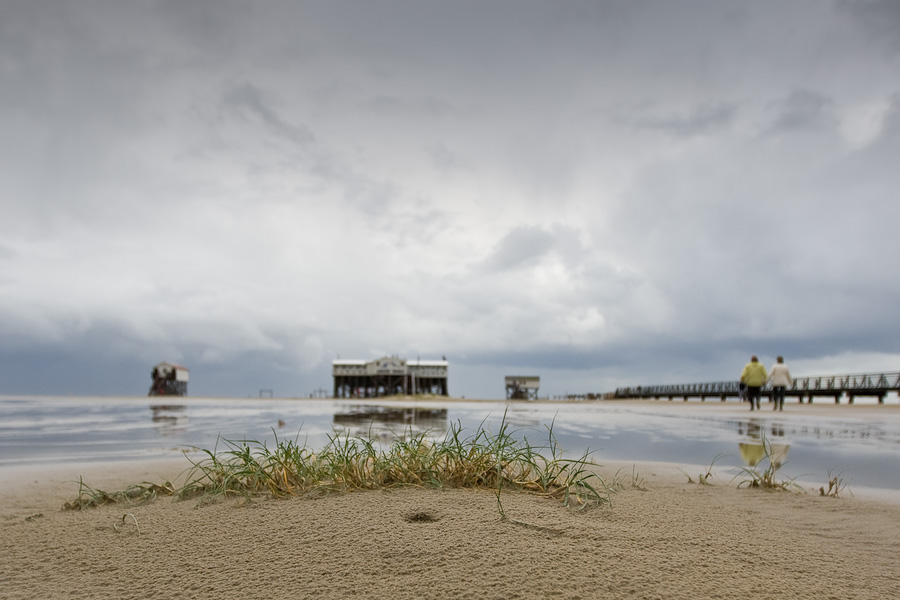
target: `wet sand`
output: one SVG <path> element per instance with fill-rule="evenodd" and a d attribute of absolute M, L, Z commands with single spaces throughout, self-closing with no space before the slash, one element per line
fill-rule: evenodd
<path fill-rule="evenodd" d="M 495 495 L 488 491 L 408 488 L 306 499 L 227 501 L 203 507 L 166 498 L 138 506 L 113 505 L 81 511 L 62 511 L 61 504 L 76 497 L 78 476 L 94 487 L 114 492 L 132 483 L 175 481 L 188 463 L 182 459 L 148 463 L 123 463 L 47 469 L 4 469 L 0 478 L 0 598 L 544 598 L 900 598 L 900 501 L 876 501 L 850 496 L 834 498 L 802 493 L 738 489 L 731 477 L 713 470 L 712 486 L 688 482 L 703 470 L 698 466 L 630 463 L 608 464 L 597 469 L 610 482 L 617 476 L 625 487 L 612 496 L 612 506 L 577 512 L 549 499 L 522 493 L 503 493 L 503 505 L 511 521 L 500 519 Z M 819 412 L 868 415 L 895 412 L 893 407 L 812 406 Z"/>

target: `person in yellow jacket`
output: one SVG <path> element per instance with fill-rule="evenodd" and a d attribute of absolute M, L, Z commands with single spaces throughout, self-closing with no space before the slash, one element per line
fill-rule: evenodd
<path fill-rule="evenodd" d="M 764 366 L 758 360 L 758 356 L 751 356 L 751 362 L 745 366 L 741 375 L 740 381 L 747 386 L 747 396 L 751 405 L 750 411 L 754 411 L 754 401 L 756 410 L 760 408 L 760 401 L 761 389 L 768 379 L 768 375 Z"/>

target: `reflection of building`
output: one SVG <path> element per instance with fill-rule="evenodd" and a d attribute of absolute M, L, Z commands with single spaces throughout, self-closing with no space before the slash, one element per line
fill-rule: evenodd
<path fill-rule="evenodd" d="M 412 407 L 398 407 L 367 405 L 354 405 L 347 407 L 346 411 L 334 414 L 334 429 L 344 431 L 353 436 L 358 436 L 366 438 L 395 439 L 404 437 L 408 434 L 416 435 L 427 432 L 437 434 L 445 432 L 447 428 L 447 409 L 431 409 Z"/>
<path fill-rule="evenodd" d="M 153 381 L 147 396 L 185 396 L 187 392 L 187 385 L 189 378 L 189 370 L 184 367 L 170 363 L 163 362 L 154 367 L 151 374 Z"/>
<path fill-rule="evenodd" d="M 537 399 L 540 385 L 540 378 L 537 376 L 505 376 L 506 390 L 506 399 Z"/>
<path fill-rule="evenodd" d="M 182 405 L 151 405 L 152 417 L 152 421 L 157 428 L 160 434 L 165 436 L 170 435 L 176 430 L 184 428 L 187 424 L 188 418 L 186 414 L 186 406 Z"/>
<path fill-rule="evenodd" d="M 448 396 L 448 362 L 444 360 L 408 360 L 397 357 L 384 357 L 373 361 L 359 360 L 333 360 L 334 398 L 373 397 L 400 395 L 431 394 Z"/>

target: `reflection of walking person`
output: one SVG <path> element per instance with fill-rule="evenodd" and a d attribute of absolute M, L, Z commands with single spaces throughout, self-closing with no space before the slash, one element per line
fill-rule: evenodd
<path fill-rule="evenodd" d="M 783 407 L 786 388 L 792 385 L 792 381 L 788 367 L 783 364 L 783 356 L 777 356 L 777 362 L 772 368 L 767 380 L 773 387 L 773 395 L 774 405 L 773 410 L 783 411 Z"/>
<path fill-rule="evenodd" d="M 765 383 L 768 376 L 765 368 L 758 360 L 757 356 L 751 356 L 751 362 L 744 367 L 740 381 L 747 385 L 747 393 L 751 406 L 750 410 L 754 411 L 754 402 L 756 409 L 759 409 L 760 401 L 761 388 Z"/>

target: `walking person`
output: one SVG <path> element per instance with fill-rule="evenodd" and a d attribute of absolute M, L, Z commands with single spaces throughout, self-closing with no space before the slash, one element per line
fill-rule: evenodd
<path fill-rule="evenodd" d="M 786 389 L 792 385 L 792 379 L 788 368 L 784 363 L 782 356 L 778 356 L 776 364 L 772 367 L 771 372 L 767 379 L 773 386 L 773 395 L 774 405 L 773 410 L 783 411 L 784 400 Z"/>
<path fill-rule="evenodd" d="M 758 357 L 753 355 L 750 362 L 744 368 L 740 379 L 747 387 L 747 393 L 751 406 L 750 410 L 754 411 L 754 403 L 757 410 L 760 408 L 760 402 L 761 388 L 767 382 L 768 375 L 764 366 L 758 361 Z"/>

